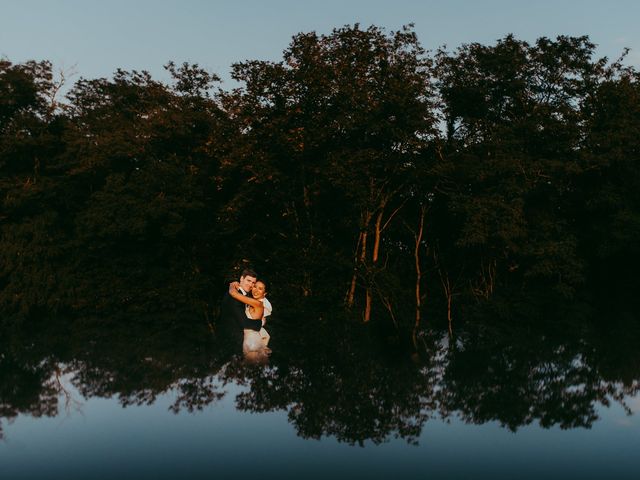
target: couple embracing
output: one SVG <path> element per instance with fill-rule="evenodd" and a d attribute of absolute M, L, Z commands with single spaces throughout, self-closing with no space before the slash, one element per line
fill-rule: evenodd
<path fill-rule="evenodd" d="M 267 290 L 265 281 L 259 278 L 253 270 L 246 269 L 241 272 L 240 281 L 231 282 L 227 293 L 224 297 L 221 305 L 222 321 L 224 327 L 236 346 L 242 338 L 242 350 L 245 357 L 268 356 L 271 351 L 268 347 L 270 337 L 264 327 L 267 317 L 272 313 L 272 305 L 266 297 Z"/>

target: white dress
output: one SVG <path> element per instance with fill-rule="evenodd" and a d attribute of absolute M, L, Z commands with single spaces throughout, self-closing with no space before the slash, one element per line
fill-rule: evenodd
<path fill-rule="evenodd" d="M 259 332 L 251 329 L 244 329 L 243 351 L 246 353 L 249 352 L 257 352 L 266 348 L 269 342 L 270 336 L 264 327 L 262 327 Z M 264 305 L 263 319 L 270 315 L 272 311 L 272 307 L 270 303 L 265 297 L 261 299 Z M 250 314 L 249 305 L 246 305 L 245 311 L 247 318 L 253 319 Z"/>

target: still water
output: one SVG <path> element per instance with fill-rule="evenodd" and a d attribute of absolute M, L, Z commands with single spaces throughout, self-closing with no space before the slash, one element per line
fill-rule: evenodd
<path fill-rule="evenodd" d="M 608 352 L 597 351 L 594 343 L 555 341 L 546 337 L 530 337 L 521 345 L 491 341 L 475 342 L 434 338 L 428 346 L 433 355 L 417 360 L 380 358 L 349 347 L 299 345 L 297 349 L 276 349 L 268 365 L 252 365 L 235 356 L 230 359 L 216 356 L 215 346 L 184 340 L 179 347 L 156 338 L 152 344 L 133 337 L 112 336 L 108 342 L 58 342 L 55 351 L 44 350 L 35 343 L 28 348 L 4 348 L 0 360 L 1 387 L 0 394 L 0 479 L 221 478 L 253 476 L 267 478 L 520 478 L 639 478 L 640 401 L 637 371 L 618 347 Z"/>

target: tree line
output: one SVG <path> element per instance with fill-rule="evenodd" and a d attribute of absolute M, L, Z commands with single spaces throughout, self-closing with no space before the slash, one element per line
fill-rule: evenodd
<path fill-rule="evenodd" d="M 640 93 L 638 73 L 621 59 L 597 58 L 589 37 L 538 38 L 533 44 L 508 35 L 492 45 L 465 44 L 454 50 L 425 51 L 410 26 L 396 32 L 356 25 L 334 29 L 330 34 L 302 33 L 294 36 L 279 62 L 245 61 L 231 67 L 236 88 L 223 89 L 219 77 L 195 64 L 166 64 L 172 82 L 160 82 L 144 71 L 116 71 L 112 78 L 81 79 L 60 99 L 61 84 L 50 61 L 0 62 L 0 308 L 3 328 L 25 325 L 53 316 L 81 321 L 163 323 L 205 322 L 215 331 L 216 307 L 227 282 L 247 265 L 265 276 L 283 319 L 296 323 L 307 316 L 322 322 L 352 320 L 407 334 L 416 347 L 422 330 L 434 322 L 455 330 L 456 321 L 483 307 L 497 317 L 517 320 L 513 305 L 521 305 L 532 317 L 595 295 L 618 303 L 638 285 L 633 266 L 640 264 Z"/>
<path fill-rule="evenodd" d="M 592 428 L 597 422 L 604 407 L 617 406 L 632 415 L 632 399 L 640 390 L 637 346 L 640 339 L 640 325 L 604 329 L 579 339 L 550 334 L 544 326 L 533 328 L 478 330 L 461 341 L 447 342 L 447 331 L 430 339 L 425 361 L 418 368 L 412 363 L 381 355 L 374 355 L 365 343 L 343 340 L 353 336 L 337 329 L 321 333 L 323 341 L 295 333 L 275 351 L 268 368 L 257 368 L 238 359 L 229 360 L 201 330 L 187 324 L 149 335 L 148 326 L 133 322 L 116 325 L 106 335 L 67 326 L 47 326 L 25 338 L 14 335 L 0 343 L 0 441 L 12 439 L 9 426 L 17 416 L 50 417 L 81 412 L 90 399 L 109 399 L 124 406 L 151 406 L 161 397 L 173 399 L 169 409 L 174 413 L 204 410 L 229 396 L 229 383 L 246 387 L 232 399 L 236 409 L 253 413 L 286 412 L 288 421 L 300 437 L 319 439 L 327 436 L 348 444 L 383 443 L 394 437 L 417 443 L 429 420 L 444 419 L 479 425 L 491 422 L 514 431 L 536 423 L 545 428 Z"/>

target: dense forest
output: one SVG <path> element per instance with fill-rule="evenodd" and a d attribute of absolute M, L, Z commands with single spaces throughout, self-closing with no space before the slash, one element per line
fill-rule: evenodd
<path fill-rule="evenodd" d="M 277 331 L 295 338 L 292 330 L 324 327 L 333 331 L 363 323 L 417 351 L 425 345 L 425 330 L 438 327 L 454 334 L 464 322 L 476 328 L 501 321 L 514 325 L 550 322 L 568 330 L 585 329 L 621 316 L 638 324 L 636 267 L 640 264 L 640 75 L 621 58 L 615 61 L 595 57 L 596 46 L 586 37 L 540 38 L 533 44 L 508 36 L 491 45 L 465 44 L 454 50 L 425 51 L 411 27 L 395 32 L 353 25 L 322 35 L 311 32 L 294 36 L 279 62 L 247 61 L 233 65 L 234 88 L 224 89 L 218 76 L 194 64 L 166 64 L 173 82 L 162 83 L 143 71 L 116 71 L 112 78 L 82 79 L 65 86 L 50 61 L 0 62 L 0 330 L 13 333 L 53 324 L 78 329 L 135 324 L 137 335 L 169 328 L 198 327 L 215 334 L 220 296 L 242 268 L 251 267 L 268 281 Z"/>

